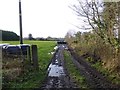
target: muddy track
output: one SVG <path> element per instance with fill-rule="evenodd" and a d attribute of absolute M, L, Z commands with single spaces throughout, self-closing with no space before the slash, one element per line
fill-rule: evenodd
<path fill-rule="evenodd" d="M 81 57 L 78 56 L 74 51 L 70 50 L 71 57 L 73 62 L 80 72 L 86 79 L 87 83 L 88 84 L 90 88 L 107 88 L 105 89 L 112 88 L 120 88 L 119 86 L 115 85 L 114 85 L 109 81 L 107 80 L 105 76 L 96 70 L 95 68 L 91 67 L 92 66 Z"/>
<path fill-rule="evenodd" d="M 58 48 L 53 56 L 53 57 L 47 71 L 48 73 L 45 81 L 40 89 L 44 90 L 55 89 L 63 89 L 68 88 L 69 89 L 76 88 L 76 87 L 72 82 L 70 79 L 69 75 L 68 75 L 64 65 L 64 60 L 63 51 L 65 47 L 64 45 L 58 45 Z"/>
<path fill-rule="evenodd" d="M 79 89 L 79 86 L 76 85 L 74 81 L 70 78 L 69 74 L 65 65 L 64 59 L 63 52 L 66 46 L 64 45 L 58 45 L 58 48 L 54 54 L 52 59 L 48 67 L 47 72 L 48 72 L 45 80 L 41 88 L 39 89 L 45 90 L 56 89 L 54 90 L 59 89 L 66 89 L 71 90 L 77 88 L 75 89 Z M 89 88 L 95 89 L 100 88 L 104 88 L 109 90 L 111 88 L 117 88 L 117 90 L 118 90 L 119 86 L 115 85 L 114 85 L 109 81 L 107 80 L 105 76 L 96 70 L 95 68 L 91 67 L 90 63 L 87 62 L 83 59 L 85 58 L 80 57 L 74 52 L 72 50 L 68 51 L 71 56 L 72 60 L 72 61 L 78 69 L 80 71 L 81 75 L 83 75 L 86 79 L 86 83 L 87 83 Z"/>

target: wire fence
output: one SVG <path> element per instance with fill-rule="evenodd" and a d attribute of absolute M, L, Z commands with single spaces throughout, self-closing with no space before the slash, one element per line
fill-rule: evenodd
<path fill-rule="evenodd" d="M 30 64 L 33 65 L 34 68 L 38 70 L 39 65 L 38 64 L 38 57 L 37 53 L 38 55 L 37 50 L 37 45 L 32 45 L 30 46 L 18 48 L 10 48 L 2 49 L 2 53 L 3 61 L 6 60 L 7 60 L 7 61 L 11 59 L 12 60 L 17 59 L 15 58 L 20 58 L 17 60 L 22 60 L 23 62 L 26 61 Z"/>
<path fill-rule="evenodd" d="M 11 59 L 11 60 L 16 58 L 20 58 L 17 60 L 21 60 L 25 61 L 26 60 L 30 62 L 31 63 L 32 63 L 31 60 L 32 62 L 31 57 L 31 48 L 29 47 L 25 47 L 27 48 L 14 48 L 2 49 L 2 54 L 3 60 L 7 60 L 7 59 L 4 58 L 10 58 L 8 60 Z"/>

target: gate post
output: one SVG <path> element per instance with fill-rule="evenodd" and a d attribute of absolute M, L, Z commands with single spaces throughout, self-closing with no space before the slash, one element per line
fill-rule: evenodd
<path fill-rule="evenodd" d="M 27 47 L 27 58 L 31 65 L 31 55 L 30 51 L 30 47 L 31 46 Z"/>
<path fill-rule="evenodd" d="M 32 57 L 33 65 L 35 69 L 35 70 L 39 70 L 38 59 L 37 46 L 38 45 L 32 45 Z"/>

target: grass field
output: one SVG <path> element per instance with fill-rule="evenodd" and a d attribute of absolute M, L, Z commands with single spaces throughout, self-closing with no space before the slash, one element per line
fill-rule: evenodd
<path fill-rule="evenodd" d="M 52 57 L 52 54 L 47 54 L 49 53 L 53 51 L 54 51 L 54 46 L 55 48 L 56 42 L 54 41 L 30 41 L 26 40 L 28 41 L 24 41 L 24 44 L 30 44 L 37 45 L 38 51 L 39 69 L 40 68 L 39 72 L 36 72 L 34 71 L 26 73 L 27 74 L 23 76 L 25 77 L 20 77 L 16 80 L 12 82 L 9 83 L 9 87 L 12 88 L 38 88 L 40 87 L 42 83 L 45 78 L 46 74 L 46 70 L 49 63 Z M 20 44 L 19 43 L 19 41 L 4 41 L 1 43 L 8 43 L 14 45 Z M 21 80 L 23 82 L 20 82 L 20 78 Z"/>

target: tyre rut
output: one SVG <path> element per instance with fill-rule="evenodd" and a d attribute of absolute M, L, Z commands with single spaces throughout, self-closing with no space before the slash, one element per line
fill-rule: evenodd
<path fill-rule="evenodd" d="M 118 86 L 117 85 L 113 85 L 110 81 L 107 80 L 105 76 L 104 76 L 94 68 L 92 67 L 91 66 L 88 62 L 86 62 L 83 58 L 78 56 L 77 54 L 72 51 L 69 52 L 71 55 L 72 60 L 75 65 L 79 70 L 82 75 L 85 76 L 87 82 L 90 88 L 118 88 Z"/>

